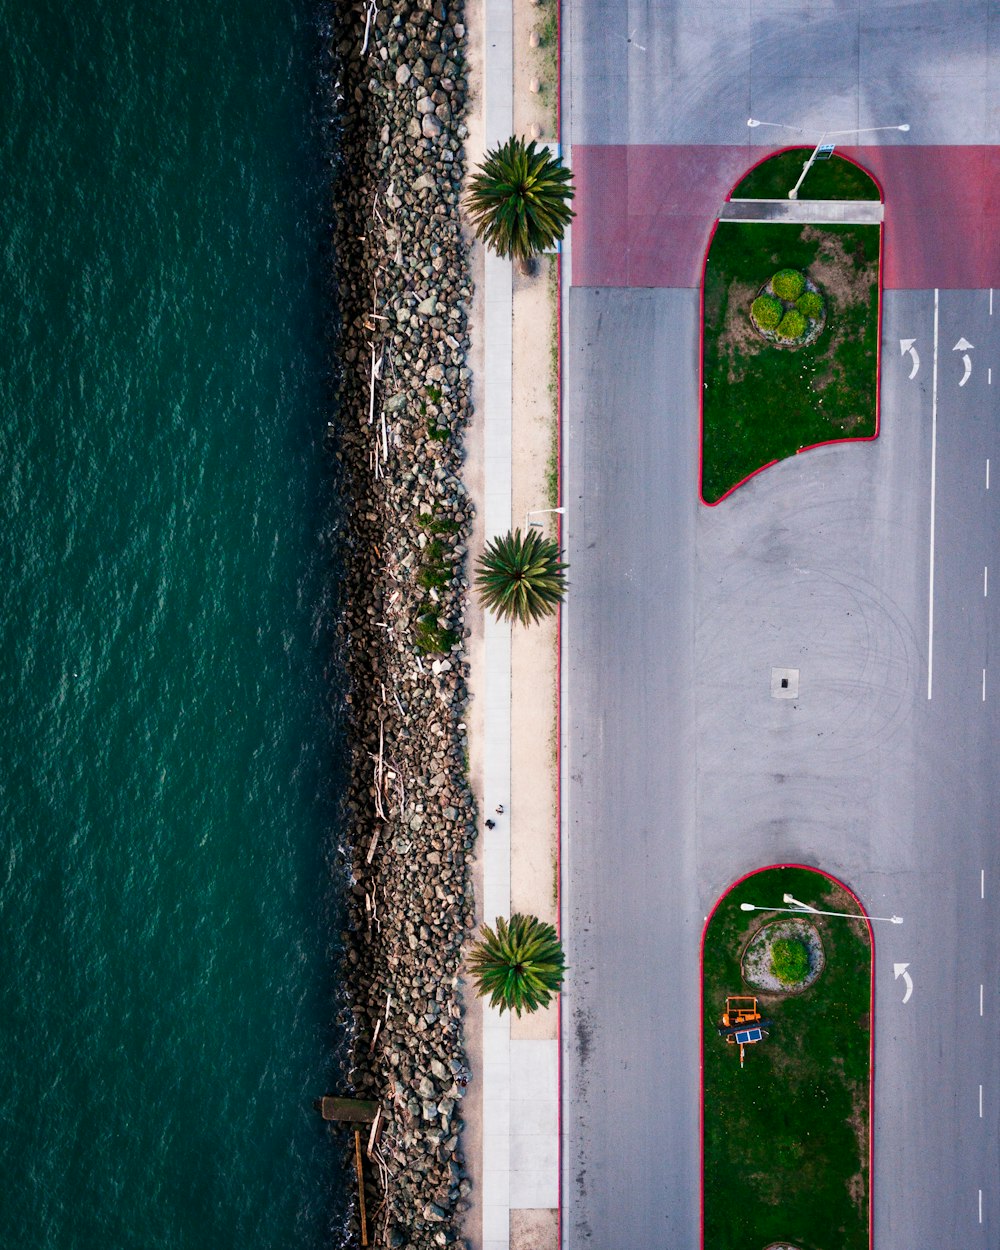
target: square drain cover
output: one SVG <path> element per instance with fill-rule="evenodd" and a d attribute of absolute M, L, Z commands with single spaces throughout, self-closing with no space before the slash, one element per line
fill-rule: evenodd
<path fill-rule="evenodd" d="M 799 670 L 786 668 L 771 668 L 771 695 L 775 698 L 797 698 L 799 690 Z"/>

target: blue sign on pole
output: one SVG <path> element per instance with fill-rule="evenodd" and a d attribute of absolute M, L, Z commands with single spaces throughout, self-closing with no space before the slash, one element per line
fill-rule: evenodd
<path fill-rule="evenodd" d="M 814 160 L 825 160 L 830 158 L 834 152 L 835 144 L 822 144 L 818 146 Z"/>

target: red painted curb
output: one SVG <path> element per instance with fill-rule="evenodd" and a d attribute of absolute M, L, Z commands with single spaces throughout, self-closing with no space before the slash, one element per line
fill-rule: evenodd
<path fill-rule="evenodd" d="M 729 488 L 715 501 L 707 501 L 703 494 L 704 418 L 704 318 L 705 286 L 708 258 L 719 222 L 718 218 L 713 224 L 703 258 L 699 305 L 700 326 L 699 337 L 699 439 L 698 492 L 699 500 L 705 507 L 717 507 L 737 490 L 759 474 L 781 461 L 775 459 L 757 468 Z M 873 435 L 830 439 L 799 447 L 794 455 L 823 447 L 849 443 L 873 442 L 880 435 L 881 361 L 881 336 L 883 289 L 884 221 L 879 226 L 878 286 L 877 314 L 875 424 Z M 726 197 L 726 203 L 731 201 L 733 192 L 756 168 L 775 157 L 791 151 L 808 151 L 813 150 L 801 145 L 791 145 L 771 151 L 748 168 L 733 185 Z M 884 205 L 884 191 L 880 179 L 853 157 L 837 154 L 866 174 L 878 188 L 880 200 Z"/>
<path fill-rule="evenodd" d="M 556 784 L 555 803 L 557 836 L 556 841 L 556 909 L 558 932 L 562 933 L 561 914 L 562 895 L 561 884 L 562 812 L 561 771 L 562 765 L 562 687 L 561 682 L 562 660 L 562 603 L 560 603 L 556 628 Z M 563 337 L 562 310 L 562 251 L 556 258 L 557 272 L 556 294 L 557 304 L 556 332 L 557 348 L 556 352 L 557 492 L 557 505 L 562 506 L 563 405 L 562 390 L 562 359 Z M 563 1197 L 562 1158 L 563 1127 L 562 1032 L 563 1000 L 561 994 L 557 1016 L 557 1087 L 558 1105 L 557 1128 L 557 1246 L 562 1246 L 562 1219 Z M 562 550 L 563 515 L 556 514 L 558 543 Z"/>
<path fill-rule="evenodd" d="M 562 605 L 561 601 L 556 624 L 556 790 L 555 794 L 556 838 L 556 867 L 555 871 L 557 932 L 562 933 L 561 849 L 562 845 L 562 795 L 561 788 L 562 742 L 561 734 L 562 718 Z M 562 286 L 563 280 L 562 249 L 556 255 L 556 344 L 557 506 L 562 506 L 563 404 L 562 369 L 563 339 L 562 304 Z M 563 1184 L 562 1149 L 564 1130 L 562 1051 L 563 999 L 560 993 L 557 1018 L 557 1246 L 562 1247 L 563 1221 Z M 561 66 L 562 38 L 561 1 L 556 0 L 556 107 L 555 132 L 561 148 Z M 556 513 L 557 542 L 562 550 L 563 515 Z"/>
<path fill-rule="evenodd" d="M 699 1113 L 699 1135 L 701 1178 L 700 1207 L 700 1247 L 705 1250 L 704 1227 L 705 1189 L 704 1164 L 704 1043 L 705 1039 L 704 982 L 704 942 L 708 927 L 718 907 L 734 889 L 748 879 L 761 873 L 778 869 L 792 868 L 816 873 L 842 889 L 857 903 L 868 930 L 871 954 L 870 965 L 870 995 L 869 1010 L 870 1032 L 869 1075 L 869 1121 L 868 1126 L 869 1148 L 869 1250 L 873 1243 L 874 1175 L 873 1141 L 874 1135 L 874 1050 L 875 1028 L 874 996 L 875 990 L 875 942 L 871 923 L 866 908 L 852 889 L 833 875 L 811 865 L 795 863 L 769 865 L 749 871 L 729 885 L 716 901 L 704 922 L 699 949 L 699 1076 L 700 1090 Z"/>

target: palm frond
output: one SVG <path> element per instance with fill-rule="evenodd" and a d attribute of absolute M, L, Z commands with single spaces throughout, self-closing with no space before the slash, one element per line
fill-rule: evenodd
<path fill-rule="evenodd" d="M 477 564 L 476 582 L 482 604 L 498 616 L 527 625 L 556 611 L 565 594 L 566 586 L 565 571 L 569 566 L 561 560 L 561 554 L 557 542 L 532 530 L 525 536 L 518 529 L 488 543 Z"/>
<path fill-rule="evenodd" d="M 490 1004 L 501 1011 L 513 1010 L 519 1017 L 523 1011 L 532 1012 L 548 1004 L 561 987 L 565 970 L 563 951 L 554 927 L 534 917 L 513 914 L 508 923 L 503 917 L 497 918 L 495 930 L 483 924 L 481 939 L 474 945 L 468 961 L 480 996 L 490 996 Z"/>
<path fill-rule="evenodd" d="M 574 214 L 569 206 L 574 194 L 571 173 L 546 149 L 537 150 L 535 142 L 512 137 L 503 145 L 490 151 L 471 179 L 466 203 L 478 237 L 500 255 L 526 261 L 551 247 L 560 239 Z"/>

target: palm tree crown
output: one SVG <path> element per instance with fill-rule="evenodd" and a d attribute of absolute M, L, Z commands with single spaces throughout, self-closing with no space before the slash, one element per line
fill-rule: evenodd
<path fill-rule="evenodd" d="M 468 962 L 480 996 L 490 995 L 491 1006 L 513 1011 L 518 1015 L 546 1006 L 561 987 L 565 968 L 564 954 L 554 927 L 538 918 L 514 914 L 507 923 L 502 917 L 497 919 L 495 932 L 486 925 L 482 925 L 482 937 L 474 946 Z"/>
<path fill-rule="evenodd" d="M 489 542 L 478 562 L 476 581 L 482 603 L 497 615 L 526 625 L 556 611 L 566 589 L 565 571 L 569 566 L 561 561 L 561 553 L 555 541 L 531 529 L 523 539 L 519 528 Z"/>
<path fill-rule="evenodd" d="M 574 214 L 568 205 L 574 193 L 570 172 L 546 149 L 538 150 L 533 140 L 527 143 L 515 136 L 498 148 L 490 151 L 471 179 L 467 207 L 473 219 L 477 235 L 500 255 L 525 261 L 553 246 L 559 240 Z"/>

